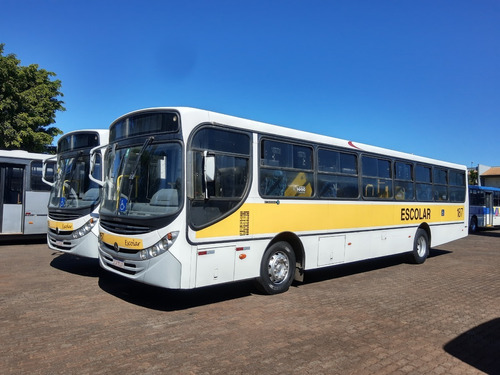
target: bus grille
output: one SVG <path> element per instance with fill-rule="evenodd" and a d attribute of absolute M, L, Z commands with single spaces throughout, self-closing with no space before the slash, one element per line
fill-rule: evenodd
<path fill-rule="evenodd" d="M 66 213 L 54 212 L 49 212 L 48 218 L 59 221 L 64 221 L 75 220 L 81 217 L 83 215 Z"/>
<path fill-rule="evenodd" d="M 57 229 L 51 228 L 49 228 L 49 231 L 54 234 L 57 235 L 65 236 L 73 234 L 72 233 L 72 231 L 60 231 L 62 230 L 57 231 Z"/>
<path fill-rule="evenodd" d="M 117 252 L 127 254 L 136 254 L 142 250 L 143 249 L 133 249 L 123 248 L 119 248 Z M 102 242 L 101 246 L 107 249 L 107 250 L 111 250 L 116 251 L 113 245 Z"/>
<path fill-rule="evenodd" d="M 146 226 L 141 226 L 117 223 L 101 219 L 100 224 L 103 228 L 111 232 L 119 234 L 142 234 L 150 232 L 150 228 Z"/>

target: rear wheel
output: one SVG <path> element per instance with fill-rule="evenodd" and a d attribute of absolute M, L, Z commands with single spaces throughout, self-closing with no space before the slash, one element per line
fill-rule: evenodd
<path fill-rule="evenodd" d="M 257 280 L 259 289 L 266 294 L 275 294 L 282 293 L 288 290 L 293 280 L 295 269 L 295 255 L 291 246 L 288 242 L 280 241 L 270 246 L 265 252 L 261 262 L 260 275 Z"/>
<path fill-rule="evenodd" d="M 419 228 L 416 233 L 414 241 L 414 245 L 413 250 L 410 257 L 413 263 L 419 264 L 424 263 L 427 258 L 429 254 L 430 248 L 429 238 L 427 233 L 424 229 Z"/>

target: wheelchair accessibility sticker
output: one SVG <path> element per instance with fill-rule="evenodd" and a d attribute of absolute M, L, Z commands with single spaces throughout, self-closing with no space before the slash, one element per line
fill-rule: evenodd
<path fill-rule="evenodd" d="M 65 207 L 66 199 L 67 198 L 62 197 L 61 196 L 60 201 L 59 205 L 61 209 L 62 208 Z"/>
<path fill-rule="evenodd" d="M 126 210 L 128 201 L 127 200 L 126 198 L 120 198 L 119 203 L 119 210 L 120 212 L 124 212 Z"/>

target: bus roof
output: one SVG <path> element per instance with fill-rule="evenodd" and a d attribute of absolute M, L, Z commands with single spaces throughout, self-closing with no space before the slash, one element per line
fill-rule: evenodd
<path fill-rule="evenodd" d="M 466 166 L 416 155 L 356 142 L 294 129 L 265 123 L 233 116 L 205 110 L 189 107 L 154 107 L 133 111 L 117 118 L 111 125 L 125 117 L 132 115 L 150 111 L 176 111 L 180 113 L 182 119 L 188 118 L 192 121 L 188 122 L 194 125 L 189 129 L 185 129 L 190 133 L 194 127 L 203 122 L 216 123 L 224 125 L 229 125 L 233 127 L 269 135 L 277 135 L 304 141 L 308 141 L 319 144 L 334 146 L 358 152 L 364 152 L 377 154 L 429 164 L 437 164 L 445 167 L 465 170 Z"/>
<path fill-rule="evenodd" d="M 36 153 L 32 153 L 22 150 L 0 150 L 0 157 L 3 158 L 11 158 L 29 160 L 43 160 L 47 158 L 53 157 L 56 155 L 48 154 Z"/>

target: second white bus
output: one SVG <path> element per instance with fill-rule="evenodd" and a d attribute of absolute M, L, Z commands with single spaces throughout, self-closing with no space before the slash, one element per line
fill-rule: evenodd
<path fill-rule="evenodd" d="M 47 240 L 48 246 L 52 249 L 78 256 L 93 258 L 98 258 L 97 242 L 98 232 L 98 212 L 100 201 L 100 186 L 91 180 L 89 175 L 90 167 L 90 151 L 94 148 L 107 144 L 109 130 L 78 130 L 66 134 L 59 139 L 57 147 L 57 171 L 48 202 Z M 95 155 L 96 163 L 94 174 L 98 179 L 102 179 L 102 155 L 99 150 Z"/>
<path fill-rule="evenodd" d="M 110 143 L 106 154 L 103 199 L 100 211 L 99 257 L 101 266 L 107 270 L 141 282 L 168 288 L 192 288 L 254 278 L 265 293 L 273 294 L 286 291 L 294 279 L 301 280 L 305 270 L 407 252 L 416 263 L 424 263 L 431 247 L 467 236 L 468 211 L 466 170 L 464 166 L 216 113 L 192 108 L 154 108 L 132 112 L 117 119 L 110 127 Z"/>
<path fill-rule="evenodd" d="M 19 150 L 0 150 L 0 239 L 10 239 L 20 236 L 40 236 L 46 232 L 47 208 L 50 187 L 42 182 L 42 173 L 43 161 L 52 155 L 35 153 Z M 48 162 L 46 166 L 46 175 L 48 179 L 52 180 L 54 176 L 55 162 Z"/>

